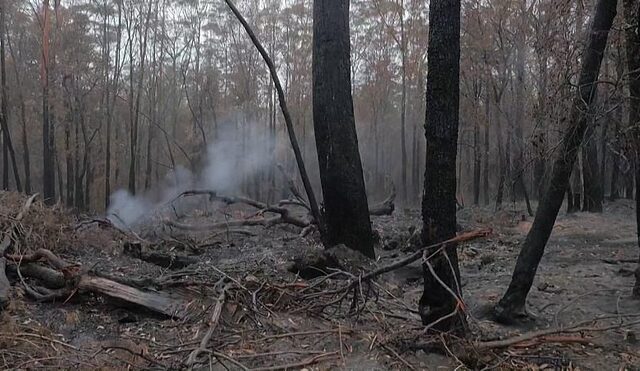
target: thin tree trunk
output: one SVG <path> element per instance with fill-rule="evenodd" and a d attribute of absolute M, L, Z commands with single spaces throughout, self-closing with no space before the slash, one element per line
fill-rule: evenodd
<path fill-rule="evenodd" d="M 561 142 L 552 172 L 550 184 L 539 206 L 531 229 L 521 249 L 508 290 L 493 310 L 498 320 L 510 323 L 517 316 L 526 315 L 525 304 L 527 296 L 533 283 L 536 271 L 555 222 L 560 207 L 569 184 L 569 178 L 586 129 L 596 89 L 600 68 L 608 37 L 616 12 L 617 0 L 598 0 L 585 54 L 582 63 L 578 87 L 578 93 L 573 103 L 569 124 Z"/>
<path fill-rule="evenodd" d="M 46 203 L 51 204 L 55 203 L 55 164 L 54 159 L 55 155 L 54 150 L 54 127 L 50 121 L 49 104 L 49 31 L 50 24 L 49 17 L 49 0 L 44 0 L 44 15 L 43 26 L 41 76 L 42 80 L 42 112 L 43 134 L 42 138 L 43 146 L 43 198 Z"/>
<path fill-rule="evenodd" d="M 2 97 L 1 114 L 0 119 L 2 124 L 3 138 L 4 170 L 6 173 L 7 183 L 5 189 L 8 189 L 8 163 L 7 155 L 10 155 L 14 178 L 16 188 L 18 192 L 22 192 L 22 187 L 14 149 L 9 129 L 9 114 L 8 105 L 7 82 L 6 70 L 5 49 L 5 39 L 8 35 L 6 25 L 5 15 L 6 11 L 6 5 L 4 0 L 0 4 L 0 68 Z M 3 174 L 3 186 L 4 182 L 5 173 Z"/>
<path fill-rule="evenodd" d="M 640 1 L 636 0 L 623 0 L 623 4 L 625 24 L 626 50 L 630 100 L 629 107 L 629 125 L 635 148 L 636 209 L 638 244 L 640 248 L 640 137 L 640 29 Z M 635 272 L 636 281 L 633 290 L 633 296 L 640 299 L 640 257 L 638 261 L 638 266 Z"/>
<path fill-rule="evenodd" d="M 32 190 L 31 189 L 30 155 L 29 150 L 26 116 L 26 105 L 19 71 L 18 70 L 18 62 L 17 57 L 13 50 L 10 36 L 7 32 L 7 43 L 13 62 L 14 72 L 16 80 L 16 87 L 19 103 L 21 123 L 21 139 L 23 150 L 22 154 L 25 182 L 25 193 L 30 194 Z"/>

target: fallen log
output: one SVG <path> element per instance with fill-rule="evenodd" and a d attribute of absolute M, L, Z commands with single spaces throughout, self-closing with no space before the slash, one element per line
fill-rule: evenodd
<path fill-rule="evenodd" d="M 114 281 L 96 276 L 82 275 L 79 280 L 77 287 L 80 291 L 87 291 L 113 298 L 118 299 L 144 307 L 155 312 L 163 314 L 167 316 L 179 319 L 185 318 L 188 314 L 188 303 L 180 298 L 176 298 L 164 293 L 142 290 L 118 283 Z"/>
<path fill-rule="evenodd" d="M 144 250 L 142 244 L 138 243 L 125 243 L 123 250 L 124 254 L 150 263 L 165 268 L 174 270 L 177 269 L 181 269 L 198 262 L 198 259 L 184 255 L 170 254 Z"/>
<path fill-rule="evenodd" d="M 28 198 L 20 211 L 14 219 L 14 223 L 10 230 L 5 232 L 4 236 L 0 244 L 0 312 L 7 307 L 10 301 L 10 295 L 11 285 L 6 275 L 7 259 L 4 257 L 11 245 L 12 238 L 16 238 L 17 231 L 16 226 L 24 217 L 33 203 L 38 194 L 36 193 Z"/>
<path fill-rule="evenodd" d="M 391 193 L 385 200 L 378 204 L 369 207 L 369 211 L 370 215 L 375 216 L 383 216 L 392 214 L 395 208 L 395 203 L 396 193 L 394 186 Z"/>
<path fill-rule="evenodd" d="M 49 289 L 62 289 L 67 285 L 67 281 L 61 272 L 33 263 L 28 263 L 26 264 L 21 264 L 19 267 L 22 275 L 36 279 L 45 287 Z M 7 273 L 17 276 L 18 265 L 15 263 L 7 264 Z"/>

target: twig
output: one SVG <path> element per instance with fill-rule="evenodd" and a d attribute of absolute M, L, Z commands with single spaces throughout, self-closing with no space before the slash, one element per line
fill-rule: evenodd
<path fill-rule="evenodd" d="M 191 352 L 186 362 L 187 367 L 192 367 L 196 362 L 197 358 L 199 354 L 205 351 L 208 343 L 210 340 L 216 328 L 219 321 L 226 298 L 227 291 L 231 288 L 232 284 L 227 284 L 222 290 L 220 294 L 217 299 L 211 318 L 209 322 L 209 328 L 203 337 L 198 348 L 197 348 Z"/>
<path fill-rule="evenodd" d="M 51 338 L 39 334 L 31 333 L 11 333 L 1 332 L 0 336 L 17 337 L 17 338 L 22 337 L 31 337 L 36 338 L 54 343 L 68 348 L 77 351 L 80 349 L 76 347 L 67 343 Z"/>
<path fill-rule="evenodd" d="M 324 358 L 335 355 L 339 352 L 330 352 L 328 353 L 324 353 L 296 363 L 287 364 L 272 366 L 263 367 L 255 368 L 251 369 L 251 371 L 272 371 L 292 369 L 296 369 L 304 367 L 315 363 Z"/>
<path fill-rule="evenodd" d="M 336 329 L 329 329 L 327 330 L 315 330 L 299 332 L 293 332 L 289 333 L 272 335 L 263 337 L 259 339 L 253 340 L 249 342 L 261 342 L 267 340 L 297 336 L 314 335 L 331 333 L 339 331 Z M 347 331 L 339 330 L 343 333 L 349 333 L 352 331 L 348 329 Z"/>
<path fill-rule="evenodd" d="M 112 346 L 107 346 L 103 347 L 104 350 L 115 349 L 119 350 L 123 350 L 133 355 L 141 358 L 157 366 L 159 366 L 165 369 L 168 367 L 165 365 L 143 354 L 143 352 L 137 352 L 130 349 L 126 347 L 122 346 L 110 345 Z"/>
<path fill-rule="evenodd" d="M 388 351 L 394 356 L 408 368 L 411 370 L 416 370 L 416 368 L 407 361 L 396 352 L 396 351 L 384 344 L 381 344 L 381 347 Z"/>

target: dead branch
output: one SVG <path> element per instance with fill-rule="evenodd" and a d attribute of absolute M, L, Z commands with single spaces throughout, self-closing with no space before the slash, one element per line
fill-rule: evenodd
<path fill-rule="evenodd" d="M 221 316 L 222 310 L 226 300 L 227 291 L 232 287 L 232 284 L 227 284 L 222 290 L 220 294 L 217 299 L 211 318 L 208 324 L 209 327 L 207 331 L 200 342 L 199 347 L 193 350 L 190 354 L 186 362 L 187 367 L 191 367 L 195 364 L 200 353 L 204 352 L 216 328 Z"/>
<path fill-rule="evenodd" d="M 634 326 L 640 324 L 640 320 L 606 326 L 596 327 L 587 326 L 585 325 L 594 321 L 592 320 L 588 320 L 567 328 L 553 328 L 529 332 L 511 338 L 500 340 L 481 342 L 477 342 L 475 345 L 478 350 L 483 350 L 499 348 L 504 348 L 527 341 L 551 335 L 576 333 L 587 332 L 599 332 L 608 331 L 614 329 L 624 328 Z"/>
<path fill-rule="evenodd" d="M 312 214 L 317 223 L 322 227 L 320 209 L 308 176 L 295 133 L 292 119 L 286 103 L 285 94 L 283 89 L 275 66 L 272 60 L 243 16 L 235 6 L 231 0 L 224 0 L 243 27 L 267 65 L 272 79 L 278 95 L 279 104 L 283 114 L 288 134 L 292 147 L 300 175 L 305 189 Z"/>
<path fill-rule="evenodd" d="M 482 229 L 461 234 L 451 239 L 425 247 L 418 251 L 406 257 L 388 265 L 379 268 L 362 276 L 359 280 L 353 281 L 348 285 L 338 291 L 346 291 L 355 287 L 360 283 L 371 280 L 376 277 L 389 272 L 395 270 L 412 263 L 422 258 L 425 252 L 429 252 L 432 254 L 424 259 L 428 260 L 445 248 L 447 245 L 465 242 L 486 237 L 492 234 L 492 229 Z"/>
<path fill-rule="evenodd" d="M 189 256 L 163 253 L 152 251 L 146 251 L 140 243 L 125 243 L 123 250 L 124 254 L 147 262 L 165 268 L 174 270 L 181 269 L 198 262 L 200 260 Z"/>
<path fill-rule="evenodd" d="M 316 363 L 327 358 L 338 355 L 338 352 L 328 352 L 326 353 L 320 354 L 299 362 L 287 364 L 271 366 L 255 368 L 251 369 L 253 371 L 273 371 L 293 369 L 299 369 Z"/>
<path fill-rule="evenodd" d="M 63 274 L 58 271 L 33 263 L 28 263 L 26 264 L 21 264 L 19 268 L 21 272 L 24 276 L 36 279 L 43 284 L 46 288 L 53 289 L 60 289 L 66 286 L 67 282 Z M 18 264 L 13 262 L 7 265 L 7 272 L 17 275 Z"/>
<path fill-rule="evenodd" d="M 42 259 L 46 260 L 50 265 L 60 271 L 64 274 L 65 278 L 69 278 L 76 274 L 77 269 L 79 265 L 73 265 L 68 263 L 62 259 L 57 256 L 49 250 L 45 249 L 39 249 L 31 255 L 6 255 L 7 259 L 17 263 L 27 263 L 40 261 Z"/>
<path fill-rule="evenodd" d="M 10 296 L 11 285 L 6 275 L 7 260 L 5 256 L 11 245 L 12 240 L 17 240 L 17 226 L 27 213 L 38 194 L 36 193 L 28 198 L 18 214 L 14 219 L 14 223 L 10 230 L 5 233 L 0 244 L 0 312 L 9 304 L 10 300 L 9 296 Z"/>
<path fill-rule="evenodd" d="M 137 289 L 132 287 L 115 282 L 104 278 L 86 275 L 81 275 L 77 286 L 80 291 L 88 291 L 112 298 L 123 300 L 130 303 L 138 305 L 167 316 L 180 319 L 186 317 L 188 313 L 188 306 L 185 300 L 175 298 L 163 293 Z"/>

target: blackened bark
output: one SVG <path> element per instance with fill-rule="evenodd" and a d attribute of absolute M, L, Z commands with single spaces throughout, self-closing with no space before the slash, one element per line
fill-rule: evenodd
<path fill-rule="evenodd" d="M 640 248 L 640 193 L 639 189 L 640 181 L 640 1 L 636 0 L 623 0 L 623 4 L 625 23 L 628 26 L 625 28 L 627 64 L 630 100 L 629 113 L 629 125 L 635 149 L 635 169 L 636 191 L 636 212 L 637 224 L 638 244 Z M 634 297 L 640 298 L 640 260 L 639 258 L 636 274 L 636 280 L 633 291 Z"/>
<path fill-rule="evenodd" d="M 337 0 L 315 0 L 313 10 L 314 28 L 313 39 L 313 113 L 314 125 L 324 203 L 325 243 L 330 246 L 341 243 L 370 257 L 374 257 L 373 241 L 362 167 L 357 139 L 350 82 L 351 82 L 349 22 L 349 1 Z"/>
<path fill-rule="evenodd" d="M 488 206 L 490 202 L 489 189 L 489 156 L 490 150 L 489 133 L 491 116 L 490 105 L 490 100 L 488 96 L 485 103 L 486 115 L 486 124 L 484 128 L 484 156 L 483 179 L 483 187 L 484 205 Z"/>
<path fill-rule="evenodd" d="M 583 165 L 582 163 L 584 189 L 583 190 L 584 197 L 582 210 L 588 212 L 602 212 L 602 192 L 600 174 L 598 163 L 597 145 L 595 135 L 595 120 L 591 119 L 586 131 L 585 142 L 582 147 L 583 155 Z"/>
<path fill-rule="evenodd" d="M 541 259 L 569 184 L 569 178 L 585 133 L 589 118 L 588 114 L 591 108 L 594 97 L 601 64 L 608 37 L 616 12 L 617 0 L 598 0 L 585 54 L 582 62 L 577 95 L 573 103 L 569 125 L 563 136 L 551 175 L 550 184 L 539 206 L 531 229 L 522 246 L 508 290 L 494 309 L 494 313 L 499 321 L 509 322 L 519 315 L 526 315 L 525 306 L 526 298 L 533 283 L 537 268 Z"/>
<path fill-rule="evenodd" d="M 43 40 L 42 47 L 42 64 L 41 68 L 42 78 L 42 105 L 43 133 L 42 137 L 43 145 L 43 198 L 46 203 L 51 204 L 55 203 L 55 166 L 54 159 L 55 155 L 54 150 L 54 128 L 50 120 L 49 105 L 49 79 L 48 75 L 49 65 L 49 0 L 44 0 Z"/>
<path fill-rule="evenodd" d="M 6 175 L 6 184 L 8 187 L 8 157 L 10 154 L 15 184 L 18 192 L 22 192 L 22 187 L 14 149 L 9 129 L 8 119 L 9 119 L 6 66 L 5 53 L 5 38 L 7 34 L 6 30 L 5 15 L 6 10 L 3 2 L 0 2 L 0 68 L 2 97 L 1 114 L 0 118 L 2 123 L 3 141 L 4 168 L 3 179 Z"/>
<path fill-rule="evenodd" d="M 620 197 L 618 188 L 619 168 L 619 154 L 616 152 L 612 152 L 612 169 L 610 181 L 610 192 L 609 201 L 615 201 Z M 622 120 L 621 113 L 622 111 L 619 107 L 616 111 L 616 117 L 614 120 L 615 123 L 614 130 L 616 149 L 619 148 L 619 142 L 618 138 L 620 121 Z"/>
<path fill-rule="evenodd" d="M 481 173 L 482 155 L 480 150 L 479 131 L 479 124 L 476 116 L 474 127 L 474 146 L 473 151 L 474 155 L 473 184 L 473 205 L 479 205 L 480 195 L 480 185 Z"/>
<path fill-rule="evenodd" d="M 429 32 L 425 135 L 426 135 L 426 157 L 425 182 L 422 204 L 423 229 L 422 234 L 423 244 L 428 245 L 454 237 L 456 233 L 456 161 L 459 118 L 460 0 L 431 0 L 429 7 Z M 435 278 L 426 265 L 422 268 L 424 272 L 424 292 L 418 305 L 423 324 L 431 324 L 458 309 L 458 302 Z M 460 276 L 456 246 L 451 244 L 445 248 L 445 254 L 437 254 L 431 263 L 437 276 L 460 297 Z M 457 314 L 436 324 L 433 329 L 445 331 L 461 327 L 465 320 L 462 315 Z"/>

